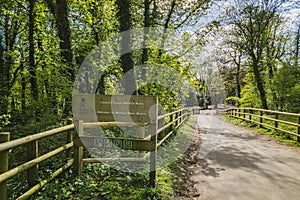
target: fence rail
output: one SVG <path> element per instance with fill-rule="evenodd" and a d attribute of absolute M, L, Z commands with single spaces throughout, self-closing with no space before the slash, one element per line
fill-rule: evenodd
<path fill-rule="evenodd" d="M 78 152 L 76 153 L 76 147 L 72 154 L 71 149 L 75 146 L 73 140 L 73 136 L 76 132 L 74 124 L 69 120 L 69 125 L 47 131 L 21 138 L 15 140 L 9 141 L 10 133 L 0 133 L 0 161 L 1 159 L 0 168 L 0 200 L 7 200 L 7 180 L 20 173 L 26 171 L 27 173 L 27 180 L 28 184 L 31 188 L 19 197 L 18 200 L 30 198 L 29 197 L 50 181 L 52 180 L 67 169 L 74 165 L 76 161 L 76 154 L 78 157 Z M 169 127 L 177 128 L 193 113 L 199 110 L 195 108 L 191 109 L 185 108 L 172 112 L 157 117 L 158 121 L 168 122 L 161 127 L 159 127 L 156 134 L 160 135 L 164 132 L 162 139 L 156 142 L 156 146 L 159 147 L 174 133 L 172 129 L 166 133 Z M 46 179 L 38 182 L 38 164 L 43 161 L 64 151 L 69 159 L 65 165 L 55 171 Z M 67 134 L 66 143 L 56 149 L 42 155 L 38 155 L 39 140 L 59 134 Z M 12 169 L 8 169 L 8 155 L 10 150 L 20 146 L 26 146 L 27 161 L 24 163 Z M 123 126 L 132 126 L 133 124 L 121 122 L 99 122 L 97 123 L 84 123 L 83 127 L 94 127 L 98 126 L 105 127 L 120 125 Z M 132 158 L 132 161 L 141 161 L 150 156 L 150 151 L 142 157 Z M 85 163 L 91 163 L 99 161 L 92 158 L 81 159 Z M 114 159 L 117 161 L 122 161 L 123 157 L 119 159 Z M 152 138 L 151 137 L 142 139 L 145 140 Z M 109 161 L 108 157 L 107 160 L 102 161 Z"/>
<path fill-rule="evenodd" d="M 0 200 L 5 200 L 7 197 L 7 180 L 22 172 L 27 171 L 27 182 L 30 188 L 29 190 L 19 197 L 18 196 L 17 200 L 26 199 L 34 193 L 44 185 L 50 181 L 72 165 L 74 161 L 71 157 L 70 150 L 73 146 L 72 137 L 74 127 L 74 123 L 69 125 L 47 131 L 25 137 L 10 141 L 9 140 L 9 133 L 0 133 L 0 138 L 2 138 L 0 141 L 0 161 L 1 159 L 0 168 Z M 48 178 L 42 181 L 38 181 L 38 164 L 43 161 L 52 157 L 64 151 L 67 151 L 66 156 L 71 159 L 62 167 L 57 170 Z M 38 155 L 38 148 L 39 140 L 59 134 L 67 134 L 66 144 L 42 155 Z M 18 166 L 8 170 L 8 157 L 9 151 L 20 146 L 26 146 L 26 162 Z M 6 140 L 2 140 L 5 138 L 6 136 Z"/>
<path fill-rule="evenodd" d="M 259 124 L 260 127 L 266 127 L 280 131 L 297 137 L 297 141 L 300 142 L 300 112 L 299 114 L 295 113 L 281 112 L 281 111 L 270 110 L 251 108 L 232 108 L 225 111 L 228 116 L 247 121 L 254 123 Z M 287 127 L 278 127 L 282 124 L 289 125 L 294 130 L 287 130 Z M 279 118 L 289 118 L 284 120 Z M 266 123 L 270 122 L 274 124 Z M 257 119 L 259 120 L 254 120 Z"/>

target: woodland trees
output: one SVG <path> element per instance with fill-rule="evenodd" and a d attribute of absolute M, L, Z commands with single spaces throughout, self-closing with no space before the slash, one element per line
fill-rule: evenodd
<path fill-rule="evenodd" d="M 205 27 L 201 26 L 201 18 L 209 9 L 212 4 L 211 0 L 192 0 L 188 1 L 168 0 L 117 0 L 113 1 L 103 0 L 96 1 L 92 0 L 20 0 L 16 1 L 2 0 L 0 6 L 0 115 L 10 114 L 15 122 L 20 121 L 26 123 L 53 116 L 65 117 L 71 115 L 71 97 L 75 79 L 78 70 L 85 59 L 95 47 L 116 34 L 127 30 L 148 27 L 162 27 L 166 30 L 183 31 L 192 26 L 193 34 L 185 33 L 181 35 L 185 40 L 185 45 L 175 44 L 178 48 L 176 54 L 168 54 L 165 50 L 167 35 L 165 34 L 155 42 L 159 48 L 153 49 L 148 38 L 151 29 L 143 28 L 143 48 L 138 50 L 131 50 L 136 39 L 129 34 L 123 34 L 120 43 L 121 56 L 109 66 L 99 81 L 97 92 L 105 94 L 110 94 L 115 83 L 123 74 L 140 65 L 155 64 L 167 66 L 180 72 L 180 76 L 185 77 L 196 87 L 199 93 L 205 86 L 205 80 L 200 80 L 191 63 L 183 58 L 188 57 L 193 58 L 202 51 L 194 45 L 203 46 L 205 42 L 205 36 L 214 29 L 218 23 L 213 22 Z M 222 30 L 226 38 L 224 52 L 220 65 L 225 83 L 227 96 L 232 99 L 237 99 L 240 106 L 251 106 L 299 112 L 299 36 L 300 31 L 299 24 L 293 32 L 283 31 L 285 22 L 281 14 L 282 2 L 278 0 L 266 1 L 267 0 L 251 1 L 237 0 L 239 7 L 233 7 L 228 10 L 225 22 L 221 22 L 219 26 L 228 25 L 232 26 L 230 30 Z M 142 92 L 160 96 L 168 109 L 178 104 L 176 95 L 154 84 Z M 134 79 L 129 85 L 138 86 Z"/>
<path fill-rule="evenodd" d="M 210 5 L 210 0 L 192 1 L 186 2 L 174 0 L 140 0 L 136 1 L 122 0 L 109 1 L 105 0 L 96 1 L 92 0 L 32 0 L 28 1 L 22 0 L 14 1 L 2 0 L 0 6 L 0 69 L 1 85 L 0 96 L 0 115 L 9 114 L 13 117 L 12 121 L 28 123 L 46 118 L 51 115 L 62 117 L 71 116 L 71 97 L 74 81 L 81 64 L 93 49 L 102 42 L 112 37 L 117 33 L 136 28 L 162 26 L 169 29 L 180 29 L 190 25 L 195 25 L 199 18 Z M 159 60 L 172 68 L 171 63 L 177 63 L 172 67 L 180 70 L 183 76 L 189 74 L 188 65 L 181 62 L 175 57 L 167 55 L 164 51 L 158 52 L 147 47 L 147 29 L 145 29 L 144 36 L 145 47 L 139 51 L 130 51 L 134 38 L 130 38 L 130 34 L 122 34 L 121 51 L 128 53 L 121 53 L 118 63 L 114 63 L 99 81 L 98 92 L 106 94 L 110 92 L 109 88 L 113 87 L 111 82 L 141 63 L 156 62 L 157 56 L 169 58 L 165 61 Z"/>
<path fill-rule="evenodd" d="M 241 76 L 235 80 L 243 80 L 244 84 L 241 91 L 239 88 L 240 84 L 236 82 L 237 92 L 231 97 L 237 97 L 242 106 L 256 107 L 276 109 L 290 111 L 299 111 L 299 107 L 294 102 L 291 107 L 291 101 L 300 102 L 295 99 L 291 93 L 295 94 L 295 87 L 300 81 L 299 77 L 295 73 L 299 68 L 299 54 L 297 54 L 299 47 L 293 44 L 298 44 L 297 39 L 298 32 L 294 36 L 290 33 L 286 25 L 287 21 L 283 18 L 280 12 L 281 7 L 284 2 L 276 0 L 272 1 L 267 1 L 263 0 L 257 1 L 248 1 L 238 0 L 236 6 L 226 11 L 229 18 L 227 22 L 231 28 L 227 30 L 228 32 L 225 44 L 230 48 L 227 48 L 229 54 L 223 63 L 234 62 L 237 76 L 241 75 L 237 72 L 241 69 L 241 57 L 243 66 L 247 67 L 247 74 L 244 78 Z M 229 71 L 226 73 L 227 66 L 223 74 L 230 75 Z M 282 76 L 290 79 L 284 82 Z"/>

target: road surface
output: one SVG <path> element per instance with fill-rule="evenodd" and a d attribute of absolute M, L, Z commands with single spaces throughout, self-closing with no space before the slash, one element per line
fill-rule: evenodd
<path fill-rule="evenodd" d="M 198 191 L 200 196 L 192 199 L 215 200 L 300 200 L 300 157 L 299 148 L 290 147 L 284 144 L 281 144 L 268 136 L 264 136 L 244 128 L 225 122 L 214 115 L 214 111 L 201 111 L 201 115 L 196 115 L 200 129 L 201 142 L 200 149 L 196 156 L 196 164 L 190 167 L 191 180 L 194 182 L 194 186 Z"/>

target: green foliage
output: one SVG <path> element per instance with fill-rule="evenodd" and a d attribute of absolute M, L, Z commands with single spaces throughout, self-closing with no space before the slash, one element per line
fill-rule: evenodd
<path fill-rule="evenodd" d="M 241 94 L 242 96 L 240 100 L 239 98 L 239 102 L 242 107 L 260 107 L 261 103 L 261 102 L 259 98 L 259 94 L 257 89 L 253 84 L 253 75 L 249 73 L 248 73 L 244 81 L 248 83 L 242 88 Z"/>
<path fill-rule="evenodd" d="M 148 173 L 143 173 L 133 174 L 115 171 L 104 164 L 86 164 L 84 168 L 84 176 L 75 177 L 72 173 L 72 170 L 70 170 L 59 178 L 43 187 L 41 191 L 40 191 L 30 199 L 76 199 L 80 200 L 85 199 L 121 199 L 142 200 L 147 199 L 151 200 L 155 199 L 160 200 L 167 199 L 170 194 L 163 190 L 166 187 L 159 187 L 156 189 L 149 188 L 148 183 Z M 159 175 L 158 184 L 160 184 L 160 180 L 166 181 L 167 178 L 170 182 L 170 176 L 161 173 L 161 171 L 157 171 Z"/>
<path fill-rule="evenodd" d="M 236 106 L 239 101 L 239 98 L 234 96 L 230 96 L 232 97 L 227 97 L 226 100 L 227 103 L 231 105 L 235 105 Z"/>
<path fill-rule="evenodd" d="M 281 68 L 279 69 L 275 75 L 274 80 L 274 87 L 276 91 L 277 95 L 277 102 L 274 102 L 279 105 L 279 109 L 281 110 L 293 112 L 300 112 L 300 104 L 299 100 L 300 88 L 300 69 L 299 67 L 291 66 L 287 64 L 286 64 Z"/>
<path fill-rule="evenodd" d="M 10 124 L 9 118 L 10 120 L 11 116 L 9 115 L 1 115 L 0 118 L 0 132 L 3 128 L 4 127 Z"/>

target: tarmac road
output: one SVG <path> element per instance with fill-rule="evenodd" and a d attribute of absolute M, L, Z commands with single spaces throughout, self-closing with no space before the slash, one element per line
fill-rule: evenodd
<path fill-rule="evenodd" d="M 200 133 L 202 142 L 199 153 L 197 155 L 197 160 L 196 165 L 192 167 L 190 174 L 195 187 L 201 195 L 196 199 L 215 200 L 300 200 L 300 148 L 295 148 L 278 142 L 268 136 L 258 134 L 245 128 L 241 127 L 225 122 L 214 115 L 215 111 L 201 111 L 201 114 L 196 116 L 200 127 Z"/>

